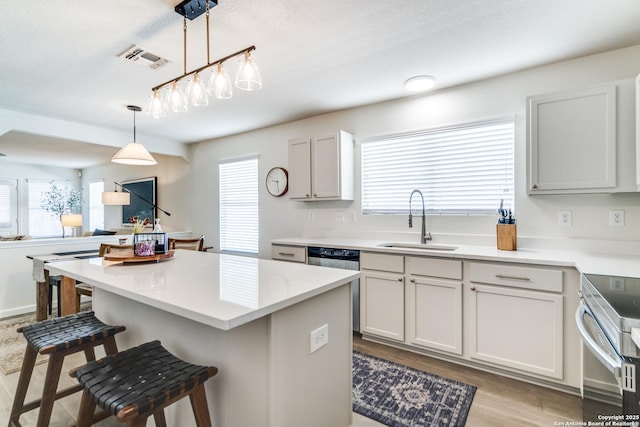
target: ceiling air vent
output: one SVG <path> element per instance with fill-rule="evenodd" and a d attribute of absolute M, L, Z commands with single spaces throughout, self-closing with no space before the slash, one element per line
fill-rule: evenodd
<path fill-rule="evenodd" d="M 147 51 L 146 50 L 135 45 L 133 45 L 120 54 L 118 57 L 137 64 L 150 67 L 152 69 L 157 69 L 165 65 L 170 62 L 166 59 L 154 54 Z"/>

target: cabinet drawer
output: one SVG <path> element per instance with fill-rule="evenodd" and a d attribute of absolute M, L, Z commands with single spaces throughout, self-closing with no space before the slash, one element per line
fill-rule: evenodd
<path fill-rule="evenodd" d="M 400 273 L 404 273 L 404 256 L 400 255 L 393 255 L 361 252 L 360 261 L 360 265 L 361 269 L 365 269 Z"/>
<path fill-rule="evenodd" d="M 409 274 L 414 275 L 426 276 L 460 280 L 462 280 L 462 261 L 456 260 L 450 260 L 416 257 L 408 257 L 408 270 Z"/>
<path fill-rule="evenodd" d="M 470 282 L 483 283 L 522 288 L 555 292 L 562 292 L 563 288 L 563 272 L 559 270 L 554 270 L 542 268 L 515 266 L 500 264 L 470 263 Z"/>
<path fill-rule="evenodd" d="M 281 260 L 297 262 L 304 263 L 306 262 L 306 247 L 292 246 L 276 245 L 272 245 L 271 252 L 271 258 L 275 260 Z"/>

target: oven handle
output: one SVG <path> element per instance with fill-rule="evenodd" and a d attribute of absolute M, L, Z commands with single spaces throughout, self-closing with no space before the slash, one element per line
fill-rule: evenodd
<path fill-rule="evenodd" d="M 588 332 L 583 323 L 583 316 L 586 312 L 590 316 L 592 316 L 583 301 L 579 306 L 576 312 L 576 323 L 584 344 L 588 347 L 600 362 L 604 364 L 606 368 L 614 374 L 618 379 L 620 375 L 621 361 L 613 358 L 608 354 L 602 350 Z"/>

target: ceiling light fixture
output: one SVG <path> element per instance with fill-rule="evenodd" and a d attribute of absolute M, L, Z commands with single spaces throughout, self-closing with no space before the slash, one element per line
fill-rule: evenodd
<path fill-rule="evenodd" d="M 404 85 L 406 90 L 413 92 L 423 92 L 428 90 L 432 88 L 435 84 L 435 78 L 431 76 L 425 75 L 421 75 L 419 76 L 415 76 L 405 81 Z"/>
<path fill-rule="evenodd" d="M 261 90 L 262 84 L 260 72 L 252 56 L 251 52 L 255 50 L 255 46 L 251 46 L 214 61 L 210 61 L 209 30 L 210 1 L 214 8 L 217 4 L 216 0 L 184 0 L 175 7 L 175 11 L 183 16 L 184 50 L 184 66 L 182 75 L 154 87 L 147 104 L 147 111 L 155 118 L 165 118 L 169 112 L 187 112 L 189 105 L 198 106 L 207 106 L 209 102 L 209 95 L 218 99 L 230 99 L 233 91 L 230 79 L 223 64 L 230 59 L 241 55 L 240 62 L 235 79 L 235 84 L 237 88 L 247 91 Z M 187 18 L 192 20 L 204 13 L 206 17 L 206 36 L 207 64 L 187 73 Z M 203 78 L 203 72 L 212 71 L 208 79 Z M 180 84 L 186 81 L 186 88 Z M 160 92 L 164 90 L 167 92 L 162 96 Z"/>
<path fill-rule="evenodd" d="M 133 142 L 129 143 L 119 150 L 112 159 L 112 162 L 130 165 L 154 165 L 158 163 L 156 161 L 142 144 L 136 144 L 136 130 L 135 113 L 141 111 L 141 107 L 130 105 L 126 108 L 133 112 Z"/>

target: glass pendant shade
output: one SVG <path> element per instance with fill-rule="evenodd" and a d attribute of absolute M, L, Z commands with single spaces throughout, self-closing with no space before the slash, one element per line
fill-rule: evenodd
<path fill-rule="evenodd" d="M 112 192 L 102 192 L 102 205 L 130 205 L 130 193 L 124 192 L 119 192 L 116 191 Z"/>
<path fill-rule="evenodd" d="M 186 95 L 188 100 L 191 105 L 196 106 L 208 106 L 208 97 L 207 90 L 205 84 L 201 80 L 199 75 L 200 74 L 196 72 L 192 80 L 190 80 L 187 86 Z"/>
<path fill-rule="evenodd" d="M 156 160 L 152 156 L 142 144 L 131 142 L 126 145 L 116 153 L 116 155 L 112 158 L 112 162 L 131 165 L 153 165 L 157 164 Z"/>
<path fill-rule="evenodd" d="M 155 90 L 149 98 L 147 105 L 147 109 L 146 109 L 153 118 L 162 118 L 166 117 L 167 113 L 162 100 L 157 90 Z"/>
<path fill-rule="evenodd" d="M 235 79 L 235 84 L 239 89 L 249 91 L 258 90 L 262 88 L 262 79 L 258 68 L 254 61 L 250 52 L 246 52 L 241 60 Z"/>
<path fill-rule="evenodd" d="M 230 78 L 224 67 L 222 63 L 218 63 L 217 67 L 211 75 L 208 82 L 207 89 L 210 96 L 214 96 L 218 99 L 229 99 L 232 97 L 232 93 L 233 89 Z"/>
<path fill-rule="evenodd" d="M 187 99 L 184 92 L 177 82 L 173 82 L 170 88 L 167 92 L 165 96 L 165 110 L 173 112 L 185 112 L 188 110 L 188 106 Z"/>

